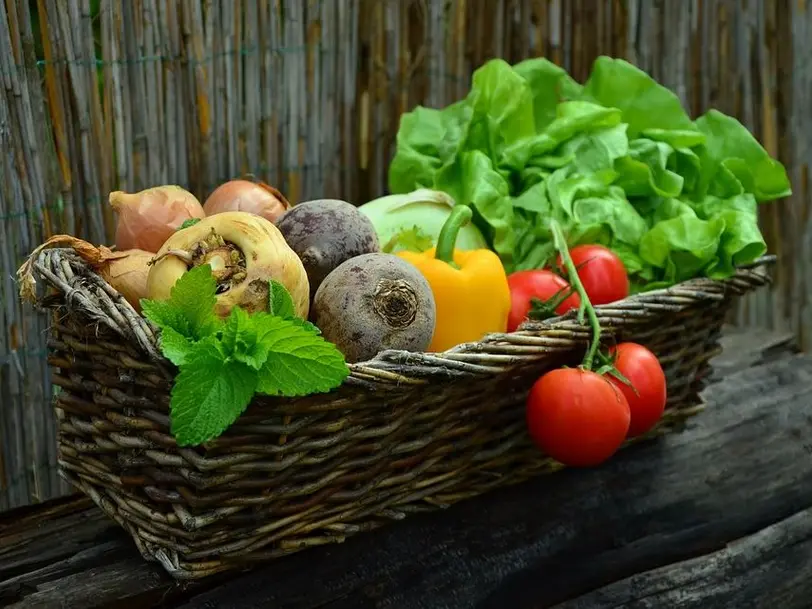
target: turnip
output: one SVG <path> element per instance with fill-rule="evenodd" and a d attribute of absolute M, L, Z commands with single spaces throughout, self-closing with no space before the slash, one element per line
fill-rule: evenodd
<path fill-rule="evenodd" d="M 274 224 L 263 217 L 242 211 L 229 211 L 210 216 L 193 225 L 176 232 L 164 243 L 155 256 L 147 281 L 148 298 L 155 300 L 168 300 L 176 281 L 192 267 L 208 265 L 217 283 L 216 313 L 226 318 L 235 305 L 249 312 L 267 311 L 269 304 L 269 281 L 273 279 L 282 284 L 291 295 L 296 315 L 307 319 L 310 300 L 309 286 L 305 270 L 298 256 L 286 243 L 281 233 Z"/>
<path fill-rule="evenodd" d="M 397 349 L 409 351 L 426 351 L 434 334 L 436 310 L 433 293 L 427 281 L 415 266 L 394 255 L 382 253 L 372 253 L 358 256 L 344 262 L 331 272 L 321 284 L 316 294 L 311 311 L 313 321 L 321 330 L 325 339 L 335 344 L 349 362 L 367 361 L 384 349 Z"/>
<path fill-rule="evenodd" d="M 310 293 L 312 297 L 326 276 L 343 262 L 358 255 L 379 252 L 379 243 L 374 227 L 370 221 L 348 202 L 332 199 L 324 199 L 304 202 L 294 206 L 280 216 L 276 223 L 287 243 L 300 258 L 305 268 L 310 284 Z"/>

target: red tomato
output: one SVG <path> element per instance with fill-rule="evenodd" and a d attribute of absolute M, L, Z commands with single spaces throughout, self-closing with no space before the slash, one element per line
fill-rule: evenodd
<path fill-rule="evenodd" d="M 561 290 L 562 294 L 570 289 L 569 283 L 565 280 L 551 271 L 541 269 L 533 270 L 517 271 L 508 276 L 508 282 L 511 294 L 511 308 L 508 319 L 508 332 L 513 332 L 520 324 L 526 320 L 531 307 L 531 299 L 536 298 L 546 301 L 556 296 Z M 580 298 L 576 293 L 572 293 L 555 308 L 555 313 L 561 315 L 573 308 L 577 309 L 580 305 Z"/>
<path fill-rule="evenodd" d="M 629 293 L 629 281 L 626 269 L 619 257 L 613 252 L 607 248 L 599 245 L 581 245 L 571 249 L 570 254 L 574 264 L 578 270 L 578 275 L 590 300 L 593 305 L 607 304 L 627 297 Z M 557 260 L 557 266 L 566 273 L 560 254 Z"/>
<path fill-rule="evenodd" d="M 628 437 L 640 435 L 650 430 L 661 418 L 665 408 L 667 395 L 665 374 L 656 356 L 644 346 L 634 343 L 627 342 L 610 349 L 610 353 L 615 355 L 615 367 L 632 385 L 634 389 L 610 374 L 606 377 L 624 394 L 630 409 L 631 418 Z"/>
<path fill-rule="evenodd" d="M 629 406 L 623 394 L 604 377 L 594 372 L 575 368 L 562 368 L 546 373 L 533 386 L 528 397 L 526 414 L 529 433 L 533 441 L 545 454 L 568 466 L 583 467 L 598 465 L 613 455 L 626 439 L 630 421 Z"/>

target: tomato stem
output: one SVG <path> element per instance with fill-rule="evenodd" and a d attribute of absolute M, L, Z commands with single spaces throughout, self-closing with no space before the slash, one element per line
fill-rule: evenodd
<path fill-rule="evenodd" d="M 580 296 L 581 302 L 581 311 L 586 311 L 593 333 L 592 340 L 582 362 L 582 367 L 586 369 L 591 370 L 600 345 L 601 329 L 597 315 L 578 275 L 576 267 L 570 255 L 565 236 L 558 222 L 553 217 L 550 221 L 550 227 L 553 237 L 555 248 L 558 250 L 567 272 L 570 284 Z"/>

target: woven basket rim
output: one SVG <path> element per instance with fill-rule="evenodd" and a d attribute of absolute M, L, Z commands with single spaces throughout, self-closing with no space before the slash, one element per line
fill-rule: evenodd
<path fill-rule="evenodd" d="M 505 347 L 537 346 L 546 339 L 554 342 L 557 336 L 577 337 L 586 343 L 592 334 L 588 322 L 579 323 L 577 310 L 542 321 L 526 321 L 513 333 L 490 333 L 477 342 L 463 343 L 443 352 L 432 353 L 385 349 L 370 360 L 349 364 L 350 374 L 344 384 L 377 385 L 381 383 L 409 384 L 422 383 L 409 374 L 404 374 L 401 368 L 436 368 L 474 375 L 502 372 L 519 364 L 528 358 L 506 352 Z M 135 338 L 139 351 L 162 369 L 173 368 L 158 349 L 159 330 L 143 317 L 72 249 L 56 247 L 40 251 L 31 262 L 29 272 L 62 292 L 66 298 L 59 306 L 93 312 L 92 316 L 130 339 Z M 749 264 L 739 266 L 733 275 L 722 280 L 703 277 L 695 278 L 664 288 L 636 294 L 609 304 L 594 307 L 603 328 L 609 331 L 619 325 L 635 324 L 650 319 L 653 311 L 676 313 L 699 303 L 724 300 L 729 294 L 742 294 L 769 283 L 771 279 L 766 267 L 776 263 L 776 255 L 766 255 Z M 53 272 L 54 267 L 68 264 L 74 270 L 68 282 Z M 47 304 L 47 299 L 36 297 L 33 303 L 42 308 L 57 308 L 55 303 Z M 103 306 L 95 306 L 90 300 L 101 297 L 106 301 Z M 91 282 L 102 290 L 94 293 L 88 288 Z"/>

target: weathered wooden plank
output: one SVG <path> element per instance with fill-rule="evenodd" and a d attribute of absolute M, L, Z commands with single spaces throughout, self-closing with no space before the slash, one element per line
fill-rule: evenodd
<path fill-rule="evenodd" d="M 710 566 L 730 542 L 753 534 L 812 506 L 812 417 L 805 408 L 812 397 L 812 357 L 780 350 L 768 361 L 752 355 L 781 340 L 752 333 L 749 342 L 738 336 L 737 368 L 752 363 L 708 388 L 709 408 L 682 433 L 625 451 L 605 466 L 594 470 L 567 471 L 456 505 L 444 512 L 414 517 L 375 532 L 354 537 L 341 545 L 314 549 L 276 561 L 245 575 L 206 582 L 207 592 L 200 585 L 182 586 L 137 556 L 131 543 L 95 509 L 84 510 L 81 501 L 51 504 L 50 511 L 34 508 L 0 518 L 0 603 L 17 608 L 74 606 L 87 608 L 164 606 L 238 608 L 261 607 L 355 609 L 385 606 L 408 609 L 549 607 L 603 587 L 617 597 L 637 586 L 623 582 L 664 567 L 699 569 L 678 563 L 703 555 Z M 683 576 L 685 594 L 697 595 L 707 578 Z M 768 588 L 778 563 L 762 563 Z M 795 545 L 788 544 L 789 561 L 803 556 Z M 733 555 L 727 560 L 734 567 L 740 559 Z M 789 595 L 793 579 L 782 588 Z"/>
<path fill-rule="evenodd" d="M 795 335 L 789 331 L 781 333 L 755 328 L 727 327 L 720 341 L 724 351 L 713 360 L 713 379 L 721 379 L 742 369 L 761 364 L 781 357 L 785 357 L 797 352 L 797 345 Z M 752 347 L 758 345 L 757 350 Z"/>
<path fill-rule="evenodd" d="M 604 609 L 608 607 L 633 607 L 637 609 L 657 609 L 665 607 L 676 609 L 718 609 L 774 606 L 783 609 L 808 609 L 812 601 L 812 509 L 807 509 L 708 555 L 632 576 L 574 600 L 557 605 L 554 609 Z"/>
<path fill-rule="evenodd" d="M 183 591 L 183 586 L 173 582 L 162 572 L 140 558 L 128 536 L 113 522 L 107 518 L 85 497 L 73 496 L 4 514 L 0 520 L 0 606 L 14 606 L 21 601 L 25 607 L 153 607 Z"/>

